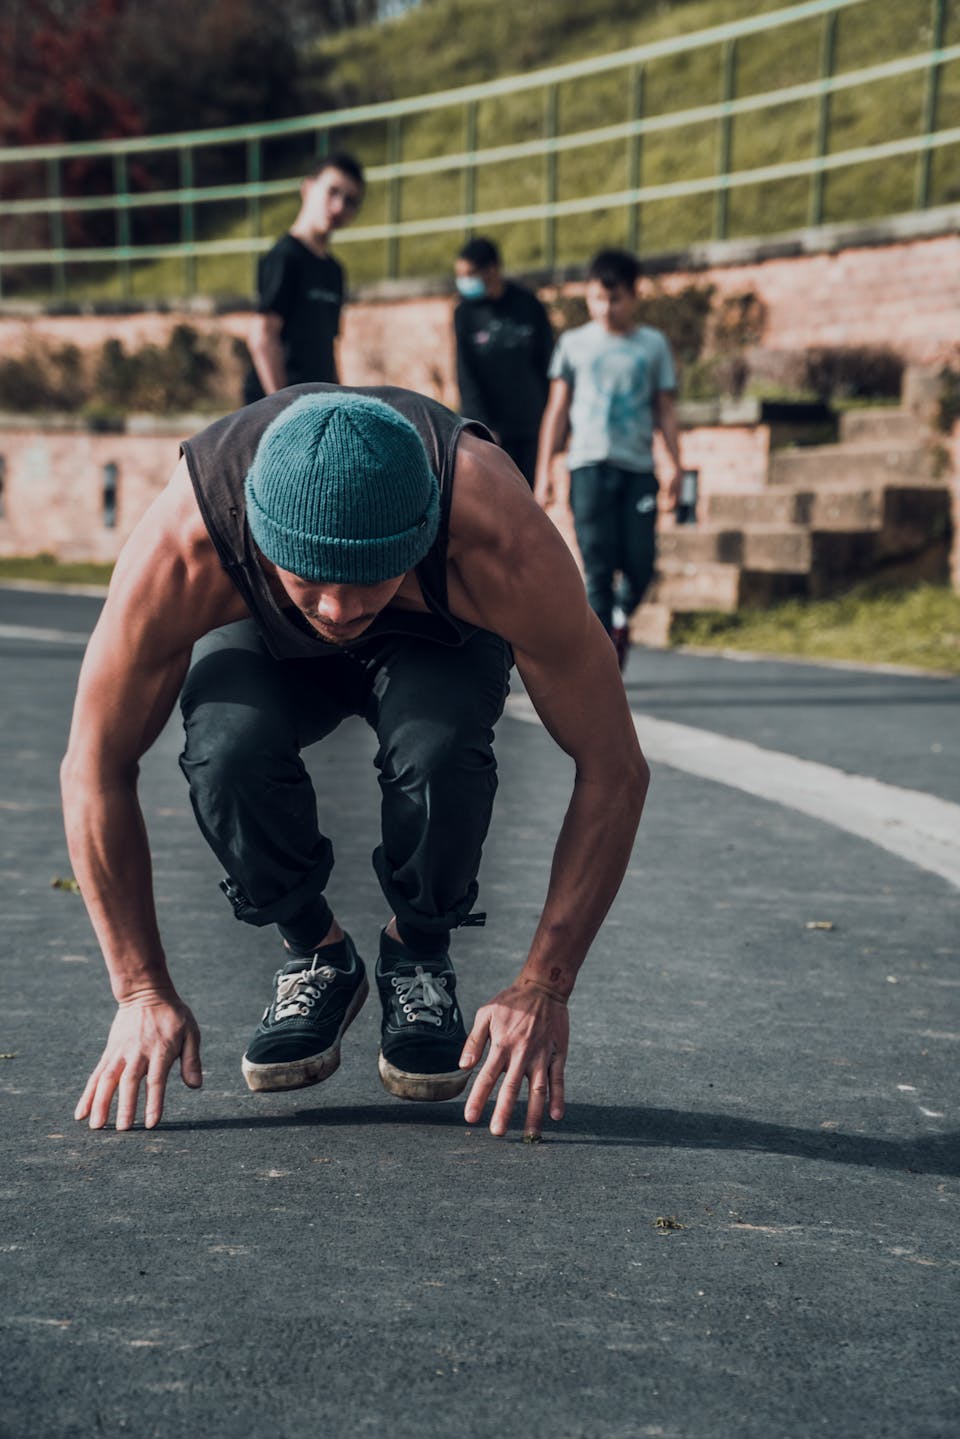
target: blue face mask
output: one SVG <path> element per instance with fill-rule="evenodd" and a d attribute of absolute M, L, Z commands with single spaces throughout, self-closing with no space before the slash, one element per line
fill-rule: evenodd
<path fill-rule="evenodd" d="M 456 287 L 463 300 L 478 300 L 484 298 L 486 294 L 486 287 L 482 278 L 476 275 L 456 277 Z"/>

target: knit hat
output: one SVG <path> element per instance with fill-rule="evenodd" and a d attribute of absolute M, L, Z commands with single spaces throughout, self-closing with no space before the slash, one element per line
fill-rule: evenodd
<path fill-rule="evenodd" d="M 303 579 L 315 582 L 370 585 L 404 574 L 427 555 L 439 526 L 439 488 L 421 439 L 414 426 L 390 406 L 374 398 L 342 391 L 303 395 L 281 412 L 263 433 L 245 483 L 248 523 L 256 544 L 269 561 Z"/>

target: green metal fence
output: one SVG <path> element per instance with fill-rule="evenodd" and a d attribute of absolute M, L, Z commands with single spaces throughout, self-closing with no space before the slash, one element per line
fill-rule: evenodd
<path fill-rule="evenodd" d="M 368 167 L 367 221 L 339 234 L 337 242 L 366 255 L 367 274 L 394 278 L 402 273 L 404 248 L 419 248 L 421 272 L 438 263 L 426 240 L 439 237 L 448 254 L 470 233 L 525 227 L 528 260 L 549 271 L 559 262 L 558 226 L 574 218 L 584 233 L 597 215 L 619 230 L 610 240 L 649 249 L 648 218 L 665 201 L 709 208 L 698 238 L 722 240 L 731 235 L 731 204 L 737 195 L 792 183 L 794 228 L 819 226 L 827 220 L 826 199 L 831 177 L 863 167 L 910 165 L 913 171 L 912 193 L 896 192 L 896 209 L 925 208 L 945 198 L 933 192 L 935 158 L 960 145 L 960 104 L 946 108 L 959 124 L 943 125 L 945 75 L 952 95 L 960 97 L 960 43 L 948 43 L 949 0 L 929 0 L 928 45 L 868 66 L 836 68 L 838 23 L 869 25 L 878 0 L 806 0 L 787 8 L 583 61 L 419 97 L 237 128 L 115 141 L 0 150 L 0 179 L 42 167 L 44 193 L 4 201 L 0 207 L 0 295 L 26 276 L 48 275 L 53 296 L 62 301 L 109 266 L 116 294 L 131 296 L 135 269 L 151 262 L 177 262 L 181 292 L 196 293 L 198 264 L 241 256 L 240 280 L 226 286 L 234 292 L 253 289 L 256 257 L 273 241 L 278 204 L 296 197 L 297 176 L 267 177 L 266 147 L 297 137 L 320 156 L 333 144 L 380 153 Z M 757 36 L 808 34 L 811 23 L 819 27 L 814 77 L 739 94 L 741 50 Z M 922 87 L 922 100 L 906 134 L 844 146 L 850 125 L 837 123 L 835 107 L 845 95 L 890 94 L 889 85 Z M 679 109 L 651 103 L 649 81 L 659 63 L 707 53 L 716 59 L 716 96 Z M 806 153 L 764 163 L 737 164 L 738 127 L 753 124 L 757 133 L 802 110 Z M 573 84 L 606 85 L 621 114 L 606 125 L 567 129 L 562 124 L 562 101 Z M 539 135 L 493 145 L 482 145 L 480 117 L 520 102 L 517 97 L 531 97 L 540 108 Z M 194 178 L 205 151 L 242 146 L 242 181 L 199 185 Z M 99 159 L 112 165 L 112 192 L 69 194 L 65 183 L 77 161 Z M 580 153 L 607 157 L 597 171 L 600 189 L 588 183 L 575 195 L 563 195 L 559 169 Z M 137 244 L 133 220 L 146 209 L 178 216 L 176 241 Z M 70 217 L 112 213 L 113 241 L 107 245 L 69 243 Z M 478 190 L 519 167 L 536 198 L 485 204 Z M 177 186 L 135 189 L 130 167 L 159 161 L 176 159 Z M 673 148 L 677 179 L 648 174 L 648 149 L 666 138 Z M 708 173 L 690 173 L 689 159 L 712 133 L 713 160 Z M 445 211 L 422 181 L 456 186 L 454 212 Z M 805 190 L 802 217 L 797 210 L 796 182 Z M 612 155 L 622 178 L 610 184 Z"/>

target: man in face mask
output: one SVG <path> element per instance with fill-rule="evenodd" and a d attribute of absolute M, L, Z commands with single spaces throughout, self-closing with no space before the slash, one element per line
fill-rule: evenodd
<path fill-rule="evenodd" d="M 532 487 L 535 479 L 538 432 L 549 388 L 548 369 L 553 348 L 553 333 L 546 310 L 533 293 L 503 276 L 499 251 L 491 240 L 477 237 L 463 246 L 455 263 L 456 287 L 461 298 L 454 314 L 458 378 L 463 416 L 484 422 Z"/>

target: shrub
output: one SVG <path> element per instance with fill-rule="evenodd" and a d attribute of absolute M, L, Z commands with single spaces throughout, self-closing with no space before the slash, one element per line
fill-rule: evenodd
<path fill-rule="evenodd" d="M 172 332 L 166 346 L 147 345 L 129 354 L 117 339 L 107 340 L 102 347 L 95 374 L 95 398 L 98 406 L 115 411 L 137 409 L 160 413 L 200 407 L 211 398 L 213 383 L 219 368 L 215 352 L 216 341 L 201 337 L 191 326 L 178 325 Z"/>
<path fill-rule="evenodd" d="M 33 342 L 19 356 L 0 360 L 0 409 L 30 414 L 47 411 L 86 412 L 89 418 L 114 426 L 126 411 L 137 410 L 165 413 L 233 404 L 233 370 L 220 367 L 220 337 L 199 335 L 190 325 L 179 325 L 173 330 L 165 346 L 147 345 L 129 353 L 119 339 L 108 339 L 89 360 L 75 344 L 52 347 L 49 343 Z M 227 344 L 228 364 L 237 359 Z"/>
<path fill-rule="evenodd" d="M 691 364 L 699 359 L 703 351 L 714 294 L 714 286 L 690 286 L 673 295 L 658 290 L 642 297 L 639 311 L 642 321 L 659 329 L 666 335 L 676 360 L 681 365 Z"/>
<path fill-rule="evenodd" d="M 566 295 L 558 293 L 549 303 L 548 308 L 550 319 L 555 331 L 558 335 L 569 329 L 578 327 L 588 322 L 589 316 L 585 299 L 582 295 Z"/>
<path fill-rule="evenodd" d="M 884 347 L 855 346 L 851 347 L 820 347 L 807 350 L 805 354 L 805 386 L 821 400 L 868 398 L 899 398 L 905 364 L 903 358 L 892 349 Z"/>
<path fill-rule="evenodd" d="M 54 410 L 76 410 L 83 405 L 89 394 L 89 382 L 82 353 L 76 345 L 66 344 L 55 349 L 33 342 L 21 356 L 0 360 L 0 409 L 27 413 Z"/>
<path fill-rule="evenodd" d="M 945 433 L 949 433 L 960 416 L 960 372 L 948 366 L 939 373 L 939 391 L 936 420 L 938 428 Z"/>
<path fill-rule="evenodd" d="M 708 329 L 707 347 L 713 352 L 726 355 L 759 343 L 762 337 L 767 317 L 766 305 L 751 290 L 743 293 L 724 296 L 713 308 Z"/>
<path fill-rule="evenodd" d="M 700 359 L 682 368 L 679 387 L 682 398 L 690 400 L 705 400 L 723 397 L 741 398 L 749 376 L 749 366 L 741 353 Z"/>

